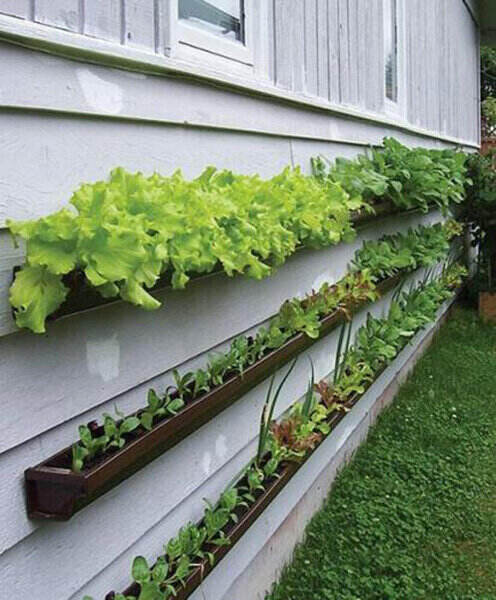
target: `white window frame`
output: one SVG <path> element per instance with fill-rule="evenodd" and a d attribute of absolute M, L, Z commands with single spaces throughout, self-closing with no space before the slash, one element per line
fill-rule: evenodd
<path fill-rule="evenodd" d="M 254 0 L 244 0 L 243 6 L 244 30 L 244 42 L 222 38 L 208 31 L 187 22 L 178 18 L 178 0 L 168 0 L 174 4 L 171 14 L 172 20 L 171 26 L 175 29 L 176 46 L 172 53 L 178 58 L 201 63 L 209 66 L 218 67 L 221 61 L 229 61 L 233 63 L 238 63 L 238 67 L 241 71 L 252 72 L 254 64 L 254 23 L 255 19 Z"/>
<path fill-rule="evenodd" d="M 384 94 L 385 111 L 387 115 L 396 118 L 406 118 L 406 92 L 407 88 L 406 67 L 406 21 L 405 0 L 396 0 L 397 38 L 397 59 L 396 68 L 397 72 L 396 76 L 397 84 L 397 98 L 395 102 L 386 96 L 386 83 L 385 78 L 387 59 L 385 45 L 383 56 Z M 390 27 L 390 25 L 386 18 L 387 13 L 386 8 L 386 3 L 391 3 L 393 0 L 383 0 L 383 28 Z"/>

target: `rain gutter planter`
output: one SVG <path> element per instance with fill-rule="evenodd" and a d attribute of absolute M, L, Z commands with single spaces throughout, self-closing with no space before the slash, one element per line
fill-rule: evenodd
<path fill-rule="evenodd" d="M 217 546 L 209 545 L 208 550 L 213 554 L 215 559 L 213 565 L 206 559 L 201 560 L 186 579 L 185 586 L 176 590 L 177 594 L 173 599 L 178 600 L 186 600 L 201 583 L 204 579 L 257 519 L 319 447 L 325 441 L 332 431 L 347 414 L 347 412 L 335 410 L 329 417 L 327 421 L 331 427 L 331 432 L 315 445 L 314 449 L 310 451 L 298 462 L 284 462 L 278 471 L 278 475 L 271 478 L 264 489 L 255 493 L 255 502 L 248 508 L 236 509 L 236 513 L 238 517 L 237 523 L 231 523 L 222 530 L 231 541 L 230 545 Z M 126 596 L 138 597 L 140 592 L 140 585 L 134 582 L 122 593 Z M 355 396 L 349 403 L 350 408 L 354 406 L 363 395 Z M 377 374 L 378 378 L 386 367 L 385 365 Z M 242 485 L 245 480 L 241 479 L 236 486 Z M 373 382 L 365 387 L 365 393 Z"/>
<path fill-rule="evenodd" d="M 176 590 L 175 600 L 186 600 L 201 584 L 205 578 L 218 564 L 221 559 L 227 554 L 283 489 L 304 464 L 308 461 L 325 441 L 333 434 L 336 427 L 350 412 L 334 410 L 327 420 L 331 428 L 330 432 L 319 441 L 300 461 L 282 463 L 278 472 L 278 477 L 273 477 L 266 485 L 263 491 L 258 491 L 255 495 L 255 502 L 247 508 L 235 510 L 238 517 L 238 523 L 231 523 L 223 529 L 226 536 L 230 539 L 231 543 L 225 546 L 204 548 L 212 552 L 215 558 L 213 566 L 208 559 L 204 559 L 193 569 L 182 587 Z M 405 342 L 392 361 L 384 364 L 374 375 L 374 379 L 365 385 L 363 393 L 352 396 L 347 404 L 348 409 L 355 407 L 367 394 L 369 390 L 380 378 L 383 373 L 396 362 L 410 342 Z M 448 302 L 448 306 L 441 317 L 441 321 L 447 317 L 453 305 L 463 289 L 464 284 L 458 288 L 454 288 L 454 295 Z M 134 582 L 122 592 L 125 596 L 138 597 L 140 592 L 140 585 Z M 405 366 L 404 362 L 386 387 L 379 395 L 385 394 L 392 382 L 396 380 L 398 375 Z M 243 485 L 244 477 L 235 486 Z M 105 598 L 110 600 L 113 596 L 109 593 Z M 422 328 L 416 331 L 416 335 L 426 328 Z M 421 343 L 421 347 L 429 333 Z"/>
<path fill-rule="evenodd" d="M 329 434 L 325 436 L 299 461 L 282 463 L 277 476 L 270 479 L 263 491 L 258 491 L 255 495 L 255 502 L 248 508 L 237 510 L 238 522 L 230 524 L 223 529 L 225 534 L 231 541 L 230 545 L 213 546 L 206 548 L 213 554 L 215 559 L 213 565 L 206 559 L 202 559 L 186 579 L 184 587 L 178 588 L 174 600 L 186 600 L 202 582 L 205 577 L 217 566 L 218 562 L 223 558 L 277 496 L 299 470 L 311 457 L 328 437 L 332 435 L 334 429 L 349 413 L 342 410 L 336 410 L 330 414 L 327 421 L 331 428 Z M 362 394 L 353 396 L 346 405 L 351 410 L 361 399 L 372 385 L 391 363 L 382 366 L 376 373 L 373 381 L 367 383 Z M 140 592 L 140 585 L 134 582 L 122 592 L 126 596 L 138 597 Z M 245 479 L 241 479 L 235 487 L 242 485 Z"/>
<path fill-rule="evenodd" d="M 225 409 L 283 365 L 337 328 L 346 319 L 342 311 L 335 311 L 322 319 L 319 337 L 314 339 L 302 333 L 296 335 L 279 348 L 274 350 L 246 369 L 242 375 L 233 376 L 213 390 L 186 403 L 185 407 L 173 417 L 157 422 L 154 427 L 125 444 L 123 448 L 106 455 L 102 455 L 97 463 L 77 474 L 71 470 L 71 445 L 34 467 L 28 468 L 25 472 L 28 516 L 32 519 L 47 519 L 65 521 L 78 511 L 181 441 Z M 378 294 L 383 295 L 396 286 L 406 273 L 402 272 L 377 284 Z M 370 302 L 361 302 L 348 309 L 355 312 Z"/>
<path fill-rule="evenodd" d="M 98 291 L 87 283 L 83 270 L 74 270 L 63 277 L 63 282 L 69 289 L 67 297 L 58 309 L 47 317 L 47 322 L 53 321 L 110 304 L 123 301 L 118 297 L 110 298 L 103 298 Z M 352 214 L 351 219 L 352 224 L 358 229 L 367 226 L 380 219 L 399 214 L 406 215 L 420 212 L 419 208 L 404 210 L 397 208 L 392 202 L 388 201 L 373 206 L 375 213 L 371 214 L 364 211 L 358 211 Z M 159 292 L 170 288 L 172 275 L 171 271 L 165 271 L 160 277 L 154 286 L 148 289 L 152 292 Z M 222 266 L 218 264 L 210 273 L 191 275 L 189 281 L 206 279 L 224 273 Z M 300 245 L 295 251 L 300 251 L 308 248 Z M 14 268 L 14 273 L 20 269 L 19 266 Z M 429 210 L 433 210 L 436 206 L 432 206 Z"/>

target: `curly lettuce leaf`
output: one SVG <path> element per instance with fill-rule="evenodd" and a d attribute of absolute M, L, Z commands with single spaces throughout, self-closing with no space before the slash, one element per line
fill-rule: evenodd
<path fill-rule="evenodd" d="M 7 224 L 14 239 L 18 236 L 27 241 L 27 258 L 30 265 L 35 266 L 45 266 L 52 274 L 59 275 L 68 273 L 75 268 L 77 261 L 77 249 L 78 231 L 77 216 L 65 208 L 54 214 L 34 221 L 18 222 L 8 220 Z"/>
<path fill-rule="evenodd" d="M 57 309 L 65 299 L 69 289 L 61 282 L 61 277 L 52 273 L 44 266 L 24 266 L 24 267 L 16 273 L 15 279 L 10 289 L 10 301 L 15 310 L 16 324 L 21 328 L 27 328 L 36 333 L 45 333 L 45 318 Z"/>

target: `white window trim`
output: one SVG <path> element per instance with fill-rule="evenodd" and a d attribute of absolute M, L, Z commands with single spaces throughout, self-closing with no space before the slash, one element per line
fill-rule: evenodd
<path fill-rule="evenodd" d="M 406 26 L 406 19 L 405 0 L 396 0 L 397 14 L 397 102 L 393 101 L 386 96 L 386 90 L 384 84 L 384 99 L 385 113 L 392 118 L 406 120 L 407 104 L 406 50 L 407 35 Z M 384 28 L 390 25 L 386 21 L 386 11 L 383 3 L 383 13 L 384 20 L 383 24 Z M 383 63 L 384 64 L 383 71 L 385 76 L 385 71 L 387 56 L 384 48 Z M 383 0 L 384 3 L 391 0 Z"/>
<path fill-rule="evenodd" d="M 245 38 L 244 43 L 234 40 L 224 39 L 214 34 L 186 22 L 178 18 L 178 0 L 169 0 L 173 5 L 170 15 L 171 19 L 170 27 L 174 32 L 175 43 L 171 49 L 172 56 L 192 62 L 197 62 L 217 68 L 227 60 L 239 72 L 248 75 L 252 75 L 255 62 L 255 37 L 254 33 L 256 14 L 253 0 L 244 0 L 244 30 Z"/>

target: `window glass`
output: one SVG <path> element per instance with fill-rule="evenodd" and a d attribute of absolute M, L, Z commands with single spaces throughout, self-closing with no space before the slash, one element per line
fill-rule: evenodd
<path fill-rule="evenodd" d="M 385 56 L 385 93 L 387 98 L 393 102 L 398 102 L 398 30 L 397 7 L 397 0 L 384 0 L 384 34 Z"/>
<path fill-rule="evenodd" d="M 244 43 L 243 0 L 179 0 L 178 5 L 178 10 L 179 18 L 195 26 L 209 31 L 214 34 L 225 38 L 239 41 Z"/>

